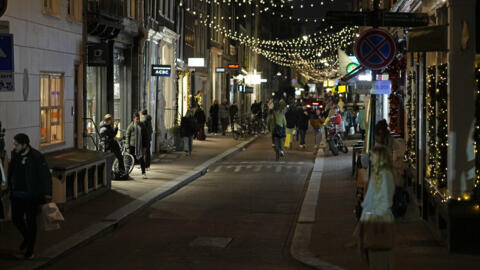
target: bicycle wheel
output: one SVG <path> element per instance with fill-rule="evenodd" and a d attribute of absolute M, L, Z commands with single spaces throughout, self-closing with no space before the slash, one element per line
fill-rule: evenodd
<path fill-rule="evenodd" d="M 124 164 L 126 172 L 129 174 L 131 173 L 134 167 L 134 163 L 135 161 L 134 156 L 127 152 L 124 152 L 123 155 Z"/>

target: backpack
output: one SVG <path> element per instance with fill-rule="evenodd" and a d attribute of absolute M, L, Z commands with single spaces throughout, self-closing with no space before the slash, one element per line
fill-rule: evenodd
<path fill-rule="evenodd" d="M 395 190 L 393 201 L 392 210 L 392 212 L 395 218 L 403 217 L 405 215 L 408 205 L 410 201 L 409 194 L 404 188 L 398 187 Z"/>

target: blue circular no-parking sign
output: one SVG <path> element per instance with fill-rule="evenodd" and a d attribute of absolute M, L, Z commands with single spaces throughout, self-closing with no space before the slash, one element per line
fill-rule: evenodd
<path fill-rule="evenodd" d="M 354 52 L 357 59 L 362 65 L 369 69 L 375 70 L 382 69 L 388 66 L 393 60 L 396 54 L 396 49 L 395 42 L 392 37 L 389 33 L 383 30 L 377 29 L 371 29 L 362 33 L 362 34 L 357 40 L 355 44 Z"/>

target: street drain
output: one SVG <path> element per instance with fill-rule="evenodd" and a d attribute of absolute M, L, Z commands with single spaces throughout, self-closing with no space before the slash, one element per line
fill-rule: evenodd
<path fill-rule="evenodd" d="M 228 245 L 232 240 L 232 238 L 224 237 L 198 237 L 188 244 L 192 247 L 209 247 L 222 248 L 226 248 Z"/>

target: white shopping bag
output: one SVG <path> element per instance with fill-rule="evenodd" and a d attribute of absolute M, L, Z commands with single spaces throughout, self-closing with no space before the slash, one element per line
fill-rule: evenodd
<path fill-rule="evenodd" d="M 41 206 L 42 217 L 42 221 L 44 228 L 45 232 L 46 231 L 56 230 L 60 228 L 60 222 L 65 220 L 64 219 L 64 218 L 60 211 L 55 203 L 51 202 L 52 203 L 48 203 Z"/>

